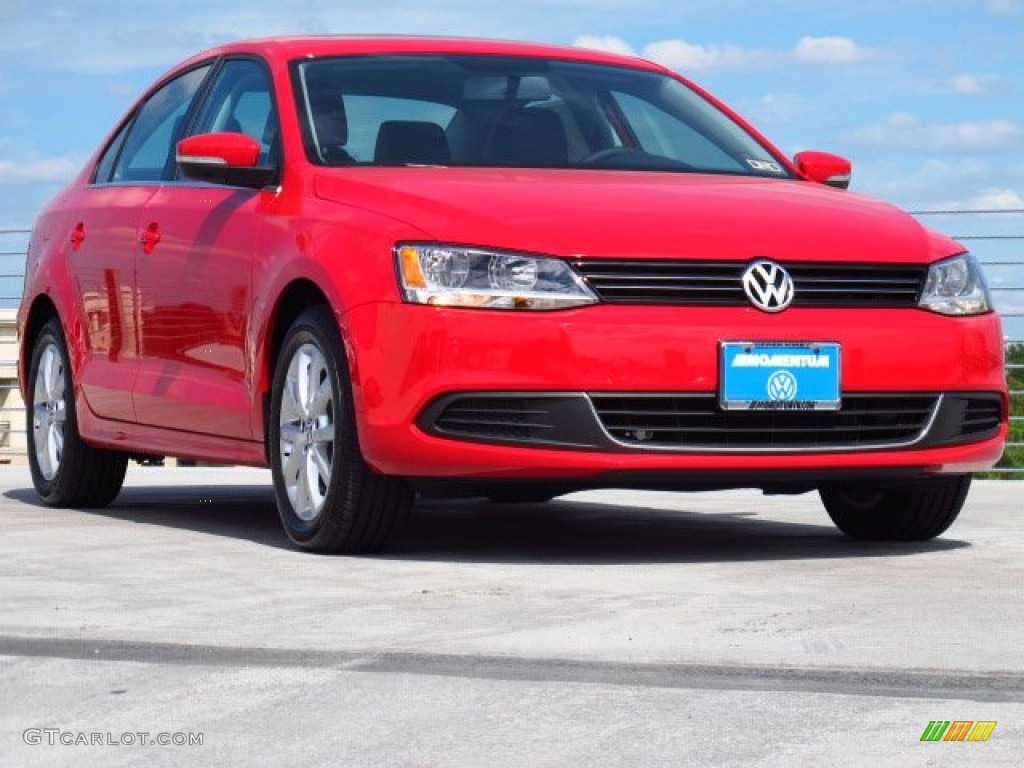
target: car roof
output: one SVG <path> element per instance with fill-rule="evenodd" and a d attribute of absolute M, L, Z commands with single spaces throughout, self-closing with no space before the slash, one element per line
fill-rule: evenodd
<path fill-rule="evenodd" d="M 544 58 L 622 65 L 665 72 L 663 67 L 639 58 L 583 48 L 503 40 L 448 37 L 385 35 L 325 35 L 321 36 L 288 36 L 237 41 L 201 51 L 188 61 L 207 59 L 212 55 L 257 54 L 272 60 L 287 60 L 333 56 L 381 54 L 466 54 Z"/>

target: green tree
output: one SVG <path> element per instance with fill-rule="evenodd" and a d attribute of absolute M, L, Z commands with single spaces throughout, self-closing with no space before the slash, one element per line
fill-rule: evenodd
<path fill-rule="evenodd" d="M 1013 344 L 1008 347 L 1006 353 L 1008 366 L 1007 373 L 1007 380 L 1011 395 L 1011 416 L 1024 417 L 1024 367 L 1015 368 L 1010 366 L 1024 366 L 1024 344 Z M 1004 469 L 1019 469 L 1024 473 L 1024 445 L 1012 445 L 1007 447 L 1005 454 L 997 467 Z M 1009 443 L 1024 443 L 1024 421 L 1011 421 Z M 1024 474 L 1008 473 L 993 473 L 988 477 L 1011 478 L 1023 478 Z"/>

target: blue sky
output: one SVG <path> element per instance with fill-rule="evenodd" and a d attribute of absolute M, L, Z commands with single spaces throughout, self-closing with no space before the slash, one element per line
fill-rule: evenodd
<path fill-rule="evenodd" d="M 854 162 L 854 189 L 912 208 L 957 207 L 1024 208 L 1024 0 L 796 0 L 667 2 L 644 0 L 495 1 L 321 0 L 201 0 L 95 1 L 0 0 L 0 228 L 29 226 L 40 206 L 81 166 L 115 122 L 154 79 L 187 55 L 227 40 L 272 34 L 387 32 L 489 36 L 593 46 L 638 53 L 678 69 L 729 102 L 789 154 L 807 147 L 847 154 Z"/>

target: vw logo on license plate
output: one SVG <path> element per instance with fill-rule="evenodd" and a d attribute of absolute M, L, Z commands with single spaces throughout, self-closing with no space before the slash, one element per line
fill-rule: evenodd
<path fill-rule="evenodd" d="M 777 401 L 793 401 L 797 395 L 798 386 L 796 378 L 792 373 L 783 370 L 776 372 L 770 376 L 767 382 L 767 393 L 770 400 Z"/>

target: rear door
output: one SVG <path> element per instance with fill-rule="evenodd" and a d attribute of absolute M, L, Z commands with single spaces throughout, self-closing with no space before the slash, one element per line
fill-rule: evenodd
<path fill-rule="evenodd" d="M 131 421 L 135 418 L 131 391 L 138 364 L 139 342 L 134 276 L 142 213 L 169 169 L 170 149 L 183 127 L 192 101 L 210 67 L 202 66 L 176 77 L 147 97 L 110 142 L 98 162 L 91 184 L 81 191 L 70 226 L 69 266 L 77 292 L 86 352 L 79 380 L 90 409 L 102 418 Z"/>
<path fill-rule="evenodd" d="M 154 235 L 152 245 L 138 254 L 136 281 L 140 310 L 140 362 L 133 396 L 138 420 L 143 424 L 239 439 L 254 439 L 251 413 L 256 395 L 252 385 L 252 356 L 248 353 L 252 304 L 252 258 L 264 206 L 274 200 L 273 192 L 193 182 L 181 178 L 158 189 L 146 205 L 143 228 Z M 226 60 L 216 74 L 190 133 L 235 132 L 253 136 L 263 147 L 262 165 L 272 163 L 278 124 L 268 74 L 262 62 L 249 58 Z"/>

